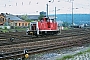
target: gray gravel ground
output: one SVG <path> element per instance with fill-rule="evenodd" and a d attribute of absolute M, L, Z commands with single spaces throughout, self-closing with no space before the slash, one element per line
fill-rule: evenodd
<path fill-rule="evenodd" d="M 89 46 L 85 45 L 86 46 L 78 47 L 71 47 L 60 49 L 55 50 L 42 53 L 39 53 L 34 55 L 30 55 L 29 59 L 27 60 L 57 60 L 55 59 L 60 58 L 66 55 L 70 55 L 73 54 L 71 55 L 78 53 L 78 52 L 88 50 L 86 49 L 90 48 L 90 44 Z M 73 57 L 75 58 L 67 59 L 68 60 L 81 60 L 81 59 L 85 60 L 89 60 L 90 58 L 90 54 L 88 53 L 84 54 L 83 54 L 79 56 Z"/>

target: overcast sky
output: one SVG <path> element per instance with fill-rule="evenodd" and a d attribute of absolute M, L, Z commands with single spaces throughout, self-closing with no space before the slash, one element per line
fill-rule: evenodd
<path fill-rule="evenodd" d="M 6 13 L 17 14 L 39 14 L 40 11 L 46 11 L 46 4 L 49 4 L 49 14 L 54 14 L 54 9 L 56 6 L 57 12 L 57 14 L 67 14 L 72 12 L 72 3 L 68 0 L 51 0 L 51 2 L 47 2 L 50 0 L 0 0 L 0 13 L 4 12 L 4 13 L 8 12 Z M 85 13 L 90 14 L 90 0 L 74 0 L 73 3 L 73 13 L 77 14 L 78 12 L 78 14 Z M 76 9 L 77 8 L 79 9 Z"/>

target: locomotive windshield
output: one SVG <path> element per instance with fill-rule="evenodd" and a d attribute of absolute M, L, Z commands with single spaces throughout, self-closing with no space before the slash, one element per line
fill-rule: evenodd
<path fill-rule="evenodd" d="M 43 21 L 50 22 L 54 22 L 55 20 L 54 19 L 50 19 L 46 17 L 42 18 L 40 20 L 42 23 Z"/>

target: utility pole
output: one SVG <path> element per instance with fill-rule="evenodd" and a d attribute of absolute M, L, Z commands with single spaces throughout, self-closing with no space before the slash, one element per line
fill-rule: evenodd
<path fill-rule="evenodd" d="M 56 20 L 56 6 L 55 8 L 55 22 Z"/>
<path fill-rule="evenodd" d="M 73 25 L 73 1 L 72 3 L 72 27 Z"/>
<path fill-rule="evenodd" d="M 46 17 L 48 17 L 48 4 L 46 4 L 47 6 Z"/>

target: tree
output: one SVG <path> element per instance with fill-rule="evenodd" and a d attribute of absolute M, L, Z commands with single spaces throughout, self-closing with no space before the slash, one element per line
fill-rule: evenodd
<path fill-rule="evenodd" d="M 40 21 L 41 19 L 42 18 L 45 16 L 41 14 L 38 18 Z"/>
<path fill-rule="evenodd" d="M 69 23 L 67 22 L 63 22 L 62 26 L 64 27 L 68 27 L 69 25 Z"/>
<path fill-rule="evenodd" d="M 22 14 L 21 19 L 26 20 L 28 20 L 28 16 L 27 15 L 23 15 Z"/>
<path fill-rule="evenodd" d="M 27 15 L 22 15 L 21 18 L 22 19 L 28 22 L 34 21 L 30 19 L 29 19 Z"/>

